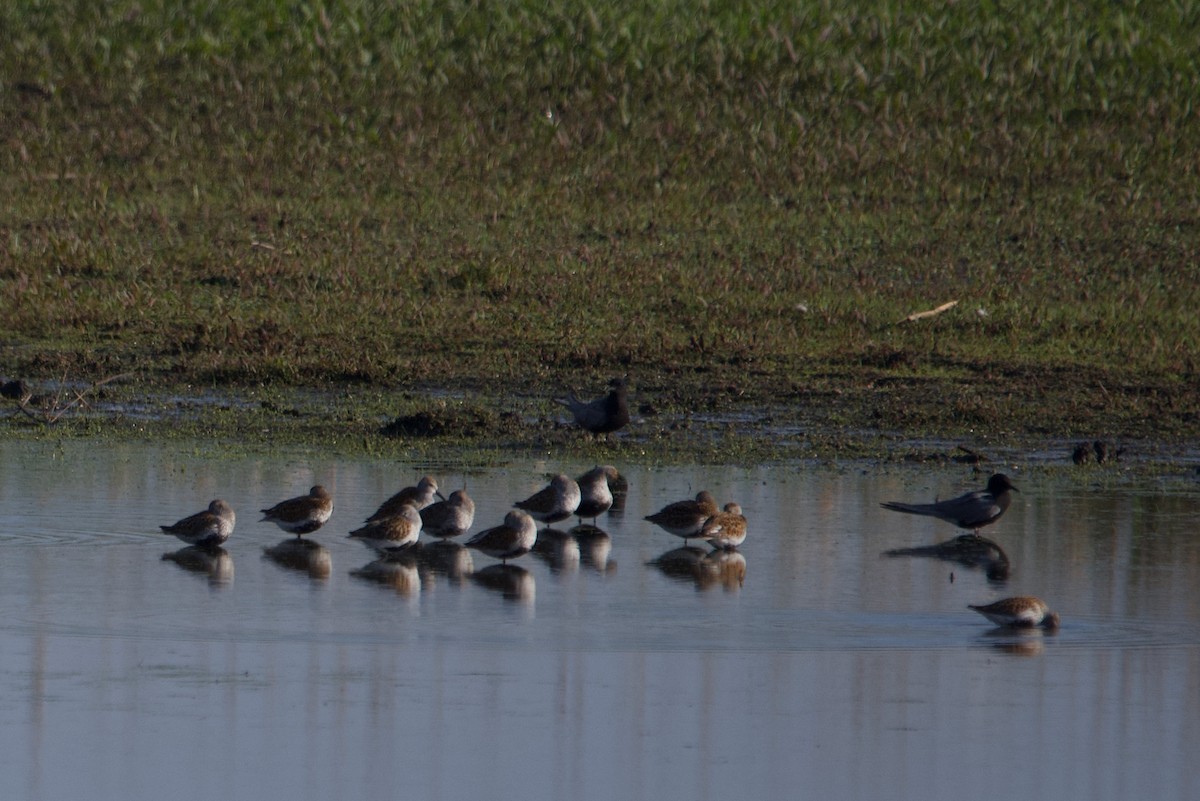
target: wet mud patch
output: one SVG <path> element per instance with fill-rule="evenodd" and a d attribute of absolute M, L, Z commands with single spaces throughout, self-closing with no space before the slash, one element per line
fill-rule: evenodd
<path fill-rule="evenodd" d="M 516 436 L 527 428 L 516 412 L 497 412 L 475 405 L 462 405 L 425 409 L 397 417 L 382 427 L 380 433 L 387 437 L 403 437 L 426 438 L 442 437 L 469 438 L 507 436 Z"/>

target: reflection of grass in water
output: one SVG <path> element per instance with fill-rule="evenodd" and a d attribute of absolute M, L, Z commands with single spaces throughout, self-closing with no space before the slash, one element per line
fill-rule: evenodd
<path fill-rule="evenodd" d="M 259 1 L 187 16 L 171 4 L 4 4 L 1 113 L 14 124 L 0 172 L 7 201 L 0 265 L 5 340 L 24 344 L 5 367 L 25 377 L 103 377 L 136 368 L 144 381 L 302 386 L 428 384 L 549 394 L 569 378 L 597 390 L 610 374 L 627 373 L 666 413 L 765 401 L 811 405 L 834 424 L 889 429 L 1105 431 L 1194 436 L 1195 354 L 1200 344 L 1194 215 L 1199 126 L 1183 124 L 1194 117 L 1196 14 L 1171 8 L 1089 8 L 1085 19 L 1033 8 L 835 2 L 823 8 L 704 9 L 669 1 L 579 9 L 568 4 L 344 3 L 329 11 Z M 953 298 L 956 309 L 904 326 L 897 320 Z"/>

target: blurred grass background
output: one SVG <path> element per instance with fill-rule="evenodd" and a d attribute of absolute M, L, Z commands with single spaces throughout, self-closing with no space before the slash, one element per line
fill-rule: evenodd
<path fill-rule="evenodd" d="M 1057 406 L 1075 391 L 1094 405 L 1167 393 L 1166 407 L 1139 409 L 1150 426 L 1163 409 L 1195 418 L 1200 296 L 1200 2 L 1170 2 L 644 2 L 283 2 L 11 0 L 0 6 L 0 183 L 0 331 L 4 372 L 25 376 L 97 376 L 133 370 L 145 381 L 232 384 L 474 385 L 520 379 L 522 392 L 600 383 L 620 372 L 647 387 L 712 385 L 770 403 L 815 382 L 857 388 L 892 379 L 917 388 L 907 403 L 945 404 L 930 388 L 961 380 L 1044 388 Z M 904 316 L 956 298 L 956 309 L 916 324 L 895 325 Z M 980 421 L 1021 414 L 1012 401 L 981 413 Z M 920 423 L 897 410 L 893 424 Z"/>

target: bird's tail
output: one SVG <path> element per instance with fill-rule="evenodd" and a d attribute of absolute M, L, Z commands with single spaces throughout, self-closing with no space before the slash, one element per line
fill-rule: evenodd
<path fill-rule="evenodd" d="M 912 514 L 923 515 L 930 515 L 935 514 L 933 505 L 923 504 L 911 504 L 899 502 L 884 502 L 880 504 L 883 508 L 895 511 Z"/>
<path fill-rule="evenodd" d="M 553 398 L 552 401 L 570 409 L 572 409 L 580 404 L 580 402 L 573 392 L 568 392 L 567 396 L 563 398 Z"/>

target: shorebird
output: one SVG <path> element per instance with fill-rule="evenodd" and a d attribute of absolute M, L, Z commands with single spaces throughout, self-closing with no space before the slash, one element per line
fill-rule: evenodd
<path fill-rule="evenodd" d="M 456 490 L 445 500 L 434 503 L 420 510 L 420 518 L 423 530 L 429 535 L 444 539 L 458 536 L 468 531 L 474 522 L 475 504 L 464 490 Z"/>
<path fill-rule="evenodd" d="M 432 504 L 435 497 L 444 498 L 438 491 L 438 484 L 434 478 L 426 476 L 420 479 L 416 486 L 406 487 L 383 502 L 380 506 L 365 522 L 372 523 L 393 516 L 405 505 L 411 505 L 419 511 Z"/>
<path fill-rule="evenodd" d="M 708 491 L 700 491 L 694 500 L 680 501 L 668 505 L 658 512 L 644 519 L 685 540 L 698 537 L 706 521 L 719 512 L 715 499 Z"/>
<path fill-rule="evenodd" d="M 986 490 L 970 492 L 955 498 L 928 504 L 911 504 L 899 502 L 883 502 L 880 506 L 890 510 L 913 514 L 932 516 L 952 523 L 962 528 L 977 532 L 979 528 L 995 522 L 1009 507 L 1011 500 L 1011 492 L 1018 490 L 1003 473 L 990 476 Z"/>
<path fill-rule="evenodd" d="M 629 423 L 630 419 L 627 396 L 627 387 L 624 378 L 617 377 L 609 381 L 610 391 L 605 395 L 590 401 L 581 401 L 570 391 L 565 398 L 554 398 L 553 400 L 569 409 L 578 425 L 594 434 L 605 434 L 619 430 Z"/>
<path fill-rule="evenodd" d="M 333 498 L 323 486 L 317 485 L 312 487 L 307 495 L 285 500 L 263 511 L 262 522 L 273 522 L 286 531 L 300 536 L 318 530 L 330 517 L 333 510 Z"/>
<path fill-rule="evenodd" d="M 574 514 L 580 503 L 581 493 L 578 483 L 564 474 L 555 475 L 549 485 L 525 500 L 514 503 L 515 507 L 525 511 L 533 518 L 548 525 L 568 518 Z"/>
<path fill-rule="evenodd" d="M 726 550 L 733 550 L 745 540 L 747 531 L 747 522 L 739 505 L 735 503 L 727 503 L 722 511 L 708 518 L 702 527 L 698 537 L 706 540 L 717 549 Z"/>
<path fill-rule="evenodd" d="M 347 537 L 359 540 L 376 551 L 383 552 L 413 544 L 418 540 L 422 524 L 420 513 L 411 505 L 404 505 L 392 516 L 368 523 L 364 526 L 351 532 Z"/>
<path fill-rule="evenodd" d="M 164 533 L 171 534 L 189 545 L 208 547 L 217 546 L 229 539 L 234 529 L 236 518 L 234 510 L 224 500 L 216 499 L 211 502 L 206 510 L 192 515 L 180 520 L 174 524 L 159 526 Z"/>
<path fill-rule="evenodd" d="M 595 467 L 577 479 L 581 494 L 581 500 L 575 512 L 581 522 L 586 518 L 592 518 L 594 523 L 599 516 L 613 507 L 614 497 L 609 483 L 619 481 L 620 476 L 616 468 L 610 465 Z"/>
<path fill-rule="evenodd" d="M 524 511 L 516 510 L 508 512 L 502 525 L 485 530 L 477 534 L 466 543 L 468 547 L 476 549 L 487 555 L 506 563 L 508 559 L 516 558 L 530 552 L 537 539 L 537 527 L 532 517 Z"/>
<path fill-rule="evenodd" d="M 1046 604 L 1038 598 L 1030 596 L 1019 596 L 1007 598 L 987 605 L 970 605 L 968 606 L 999 626 L 1018 628 L 1026 628 L 1041 627 L 1051 631 L 1060 627 L 1060 617 L 1050 610 Z"/>

